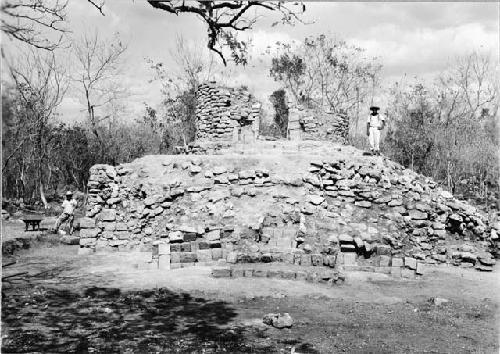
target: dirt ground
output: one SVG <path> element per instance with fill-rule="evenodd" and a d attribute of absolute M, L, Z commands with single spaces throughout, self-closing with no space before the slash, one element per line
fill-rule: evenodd
<path fill-rule="evenodd" d="M 348 273 L 346 283 L 332 287 L 304 282 L 261 278 L 215 279 L 210 277 L 210 267 L 198 267 L 170 270 L 142 270 L 138 268 L 151 256 L 145 253 L 119 253 L 82 256 L 77 254 L 78 246 L 39 246 L 16 254 L 17 263 L 2 270 L 4 276 L 22 272 L 28 273 L 3 281 L 2 298 L 2 352 L 54 352 L 133 353 L 156 352 L 191 353 L 354 353 L 498 353 L 498 313 L 499 293 L 498 272 L 484 273 L 458 268 L 438 268 L 431 270 L 420 280 L 396 280 L 381 274 L 356 272 Z M 270 312 L 288 312 L 295 321 L 291 328 L 281 330 L 262 324 L 262 316 Z M 433 297 L 447 298 L 450 302 L 437 306 L 428 300 Z"/>

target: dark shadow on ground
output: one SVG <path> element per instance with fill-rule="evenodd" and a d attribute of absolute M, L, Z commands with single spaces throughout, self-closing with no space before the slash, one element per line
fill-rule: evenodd
<path fill-rule="evenodd" d="M 66 352 L 94 352 L 103 353 L 128 352 L 132 353 L 157 352 L 253 353 L 267 353 L 276 351 L 276 343 L 260 342 L 256 338 L 263 335 L 255 328 L 223 327 L 236 317 L 236 313 L 228 303 L 210 300 L 185 293 L 175 293 L 166 289 L 123 292 L 115 288 L 90 287 L 78 292 L 70 290 L 35 288 L 22 294 L 9 291 L 2 300 L 3 343 L 1 352 Z"/>

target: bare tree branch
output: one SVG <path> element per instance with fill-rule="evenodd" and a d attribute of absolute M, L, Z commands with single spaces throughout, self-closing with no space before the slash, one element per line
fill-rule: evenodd
<path fill-rule="evenodd" d="M 95 109 L 111 103 L 127 91 L 116 81 L 116 77 L 120 72 L 120 65 L 124 54 L 127 49 L 127 45 L 123 43 L 116 33 L 112 39 L 105 40 L 99 37 L 97 32 L 91 33 L 87 32 L 78 40 L 73 43 L 73 49 L 78 68 L 73 78 L 82 91 L 87 110 L 88 117 L 91 128 L 94 134 L 100 141 L 100 137 L 98 131 L 98 127 L 100 120 L 96 118 Z"/>
<path fill-rule="evenodd" d="M 90 4 L 96 8 L 103 16 L 105 15 L 103 11 L 104 1 L 99 1 L 99 2 L 95 0 L 87 0 Z"/>
<path fill-rule="evenodd" d="M 280 13 L 282 17 L 281 22 L 287 24 L 293 24 L 296 22 L 302 22 L 299 16 L 305 11 L 305 5 L 301 3 L 289 3 L 282 1 L 275 2 L 255 1 L 235 1 L 231 2 L 223 1 L 193 1 L 188 3 L 178 0 L 147 0 L 152 7 L 173 14 L 177 15 L 185 13 L 191 13 L 196 15 L 202 19 L 208 26 L 208 38 L 207 47 L 218 55 L 226 66 L 227 62 L 226 58 L 223 52 L 223 47 L 228 45 L 232 57 L 235 63 L 246 64 L 247 60 L 246 55 L 246 44 L 241 41 L 237 40 L 233 32 L 240 32 L 252 29 L 258 18 L 256 14 L 247 17 L 251 8 L 262 8 L 269 11 Z"/>
<path fill-rule="evenodd" d="M 59 47 L 62 43 L 65 34 L 69 31 L 66 25 L 68 0 L 3 0 L 0 7 L 1 17 L 1 31 L 10 38 L 27 44 L 32 47 L 52 51 Z M 105 2 L 101 0 L 86 0 L 104 16 L 103 7 Z M 52 33 L 59 33 L 56 39 L 48 39 Z"/>

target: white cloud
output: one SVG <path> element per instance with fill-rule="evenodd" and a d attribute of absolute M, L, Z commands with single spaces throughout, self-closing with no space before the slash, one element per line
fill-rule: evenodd
<path fill-rule="evenodd" d="M 455 27 L 451 27 L 438 30 L 433 30 L 429 28 L 422 28 L 412 31 L 405 30 L 399 26 L 387 24 L 372 28 L 364 37 L 353 38 L 352 42 L 359 46 L 367 49 L 367 54 L 381 57 L 387 75 L 401 74 L 420 75 L 445 69 L 456 57 L 465 55 L 475 50 L 494 54 L 498 53 L 498 35 L 487 31 L 480 23 L 472 23 Z"/>

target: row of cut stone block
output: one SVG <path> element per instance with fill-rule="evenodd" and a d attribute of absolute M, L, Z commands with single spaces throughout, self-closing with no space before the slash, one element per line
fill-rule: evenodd
<path fill-rule="evenodd" d="M 215 278 L 227 278 L 231 277 L 234 278 L 243 277 L 266 278 L 273 278 L 289 280 L 301 280 L 311 282 L 329 284 L 336 284 L 344 282 L 345 278 L 344 274 L 334 270 L 310 271 L 312 270 L 291 270 L 255 269 L 251 267 L 214 267 L 212 270 L 211 276 Z"/>

